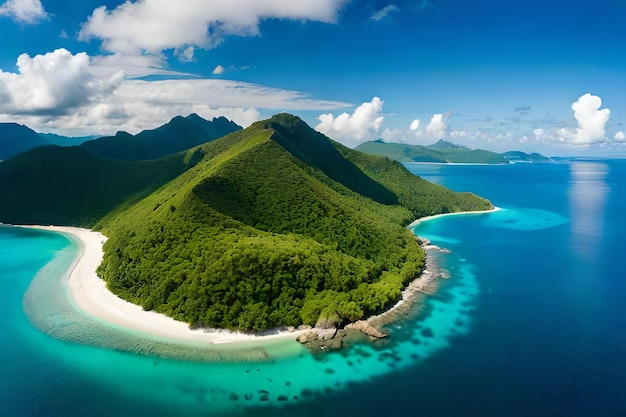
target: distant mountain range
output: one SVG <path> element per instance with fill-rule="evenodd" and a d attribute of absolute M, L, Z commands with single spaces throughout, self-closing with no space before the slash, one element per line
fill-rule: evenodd
<path fill-rule="evenodd" d="M 414 219 L 433 214 L 493 208 L 490 202 L 470 193 L 458 193 L 416 177 L 398 162 L 349 149 L 321 134 L 293 115 L 281 114 L 206 143 L 154 159 L 159 154 L 207 136 L 209 124 L 195 116 L 176 118 L 161 128 L 134 136 L 122 134 L 71 147 L 41 146 L 0 162 L 0 222 L 19 224 L 51 224 L 85 226 L 101 231 L 109 238 L 104 246 L 104 260 L 97 271 L 112 291 L 127 300 L 196 326 L 259 331 L 278 326 L 307 324 L 333 328 L 383 310 L 397 302 L 405 285 L 419 274 L 424 264 L 424 254 L 415 236 L 405 226 Z M 232 123 L 219 119 L 216 123 L 227 130 L 236 128 Z M 134 142 L 142 142 L 148 149 L 145 154 Z"/>
<path fill-rule="evenodd" d="M 15 123 L 0 123 L 0 160 L 6 159 L 33 148 L 50 144 L 50 142 L 33 130 L 26 126 Z"/>
<path fill-rule="evenodd" d="M 186 117 L 177 116 L 164 125 L 152 130 L 144 130 L 136 135 L 132 135 L 126 132 L 118 132 L 115 136 L 105 137 L 83 143 L 81 147 L 96 155 L 117 159 L 130 161 L 155 159 L 199 145 L 242 129 L 242 127 L 224 117 L 219 117 L 208 121 L 194 113 Z"/>
<path fill-rule="evenodd" d="M 223 117 L 215 118 L 210 122 L 195 114 L 185 117 L 177 116 L 165 125 L 153 130 L 146 130 L 134 135 L 122 131 L 111 137 L 86 136 L 82 137 L 69 137 L 53 134 L 38 133 L 26 126 L 15 123 L 0 123 L 0 160 L 4 160 L 34 148 L 47 145 L 70 146 L 80 145 L 93 154 L 123 160 L 145 160 L 154 159 L 193 147 L 242 129 L 239 125 Z"/>
<path fill-rule="evenodd" d="M 363 143 L 354 149 L 370 154 L 384 156 L 402 162 L 460 163 L 501 164 L 505 164 L 519 162 L 550 162 L 551 159 L 537 153 L 528 154 L 520 151 L 512 151 L 499 154 L 494 152 L 478 149 L 469 149 L 465 147 L 442 140 L 440 140 L 436 143 L 428 146 L 402 144 L 385 142 L 381 140 L 377 140 Z"/>

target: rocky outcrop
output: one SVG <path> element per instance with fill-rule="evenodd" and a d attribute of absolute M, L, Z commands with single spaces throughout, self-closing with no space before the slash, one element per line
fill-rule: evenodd
<path fill-rule="evenodd" d="M 349 324 L 344 328 L 358 330 L 371 337 L 379 339 L 382 338 L 387 337 L 387 335 L 381 332 L 365 320 L 360 320 L 353 323 Z"/>
<path fill-rule="evenodd" d="M 305 333 L 299 336 L 296 340 L 307 347 L 311 351 L 315 353 L 330 350 L 339 349 L 343 347 L 346 334 L 346 330 L 339 330 L 332 328 L 334 329 L 316 329 L 310 332 Z"/>
<path fill-rule="evenodd" d="M 332 329 L 325 329 L 315 328 L 298 336 L 296 340 L 305 346 L 311 351 L 315 353 L 342 348 L 346 343 L 349 344 L 365 340 L 364 337 L 369 336 L 370 340 L 385 338 L 387 335 L 381 332 L 366 321 L 360 320 L 346 326 L 342 329 L 330 328 Z"/>

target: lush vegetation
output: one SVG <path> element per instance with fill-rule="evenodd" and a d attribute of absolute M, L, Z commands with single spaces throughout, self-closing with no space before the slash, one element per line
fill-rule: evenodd
<path fill-rule="evenodd" d="M 190 157 L 183 153 L 152 161 L 132 162 L 118 161 L 93 155 L 79 147 L 61 147 L 51 145 L 36 148 L 0 163 L 0 221 L 15 224 L 49 224 L 91 227 L 104 216 L 114 210 L 142 199 L 189 168 L 200 159 L 200 156 Z"/>
<path fill-rule="evenodd" d="M 424 255 L 414 236 L 404 226 L 415 218 L 431 214 L 491 208 L 491 203 L 471 194 L 456 193 L 412 175 L 398 162 L 348 149 L 317 132 L 295 117 L 283 114 L 199 146 L 158 159 L 131 161 L 123 160 L 132 147 L 120 147 L 117 159 L 102 156 L 89 145 L 65 148 L 50 145 L 34 149 L 0 163 L 0 221 L 14 223 L 60 224 L 86 226 L 102 230 L 108 239 L 99 273 L 113 292 L 146 308 L 162 312 L 192 325 L 260 331 L 274 326 L 303 324 L 334 326 L 383 310 L 397 300 L 405 284 L 422 270 Z M 177 118 L 160 130 L 170 143 L 180 130 L 169 130 L 172 124 L 189 122 L 188 118 Z M 114 142 L 106 144 L 117 153 Z"/>
<path fill-rule="evenodd" d="M 480 149 L 473 150 L 441 140 L 438 142 L 429 146 L 411 145 L 392 143 L 387 143 L 380 141 L 367 142 L 359 145 L 356 149 L 362 152 L 377 155 L 386 156 L 392 159 L 402 162 L 425 162 L 448 163 L 474 163 L 497 164 L 506 164 L 510 162 L 504 155 Z"/>
<path fill-rule="evenodd" d="M 299 119 L 288 115 L 278 115 L 271 119 L 202 146 L 203 161 L 131 208 L 105 218 L 100 224 L 109 239 L 105 246 L 105 257 L 99 272 L 114 292 L 148 309 L 153 309 L 194 325 L 249 330 L 260 330 L 280 325 L 337 325 L 383 309 L 397 300 L 404 285 L 418 274 L 423 264 L 423 253 L 412 234 L 403 226 L 417 216 L 439 212 L 490 208 L 489 202 L 469 194 L 461 195 L 422 180 L 411 174 L 398 163 L 347 149 L 311 129 Z"/>
<path fill-rule="evenodd" d="M 524 152 L 518 151 L 510 151 L 502 154 L 507 159 L 512 162 L 531 162 L 535 163 L 540 162 L 540 163 L 551 162 L 552 159 L 538 153 L 532 153 L 528 154 Z"/>

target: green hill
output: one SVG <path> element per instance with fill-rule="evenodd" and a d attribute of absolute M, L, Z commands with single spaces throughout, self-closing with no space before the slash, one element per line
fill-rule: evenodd
<path fill-rule="evenodd" d="M 258 330 L 284 325 L 314 324 L 337 325 L 381 310 L 396 302 L 404 285 L 419 273 L 423 264 L 423 253 L 414 236 L 404 226 L 417 216 L 450 211 L 491 208 L 491 203 L 472 195 L 455 193 L 414 176 L 396 162 L 350 150 L 314 131 L 298 118 L 283 114 L 202 146 L 199 150 L 205 157 L 197 165 L 130 209 L 104 219 L 101 224 L 105 234 L 110 237 L 105 246 L 105 256 L 99 272 L 114 292 L 131 301 L 197 326 Z"/>
<path fill-rule="evenodd" d="M 47 145 L 50 143 L 37 133 L 26 126 L 15 123 L 0 123 L 0 161 L 9 158 L 36 147 Z"/>
<path fill-rule="evenodd" d="M 428 146 L 387 143 L 379 140 L 363 143 L 354 149 L 367 153 L 377 155 L 386 156 L 401 162 L 424 162 L 447 163 L 472 163 L 495 164 L 506 164 L 510 162 L 505 156 L 492 152 L 478 149 L 473 150 L 442 140 L 434 144 Z"/>
<path fill-rule="evenodd" d="M 211 121 L 206 120 L 194 113 L 186 117 L 177 116 L 166 124 L 156 129 L 142 131 L 136 135 L 132 135 L 126 132 L 119 132 L 114 136 L 101 138 L 85 142 L 81 146 L 93 154 L 110 158 L 130 161 L 155 159 L 191 148 L 241 129 L 237 124 L 223 117 L 215 118 Z"/>
<path fill-rule="evenodd" d="M 0 194 L 7 197 L 0 202 L 0 221 L 12 223 L 66 224 L 94 227 L 109 237 L 99 273 L 113 292 L 128 300 L 194 325 L 259 331 L 281 325 L 317 324 L 323 326 L 336 326 L 385 309 L 397 301 L 405 284 L 420 273 L 425 256 L 414 235 L 404 226 L 414 219 L 430 214 L 491 208 L 490 202 L 468 193 L 456 193 L 412 175 L 398 162 L 349 149 L 320 134 L 292 115 L 282 114 L 200 146 L 156 160 L 122 161 L 95 155 L 83 147 L 61 148 L 52 145 L 31 150 L 0 164 Z"/>
<path fill-rule="evenodd" d="M 79 147 L 61 147 L 54 145 L 48 145 L 25 152 L 0 164 L 0 222 L 16 224 L 49 224 L 91 227 L 100 219 L 114 209 L 127 203 L 141 199 L 186 170 L 197 160 L 181 154 L 173 155 L 159 160 L 135 162 L 118 161 L 93 155 Z"/>
<path fill-rule="evenodd" d="M 534 153 L 528 154 L 524 152 L 518 151 L 510 151 L 502 154 L 505 158 L 512 162 L 525 162 L 540 163 L 551 162 L 552 159 L 542 155 L 538 153 Z"/>

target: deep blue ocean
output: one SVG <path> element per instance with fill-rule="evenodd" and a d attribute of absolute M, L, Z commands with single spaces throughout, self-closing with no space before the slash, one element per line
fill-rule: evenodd
<path fill-rule="evenodd" d="M 400 415 L 419 416 L 626 416 L 626 275 L 622 258 L 626 242 L 626 160 L 580 160 L 548 164 L 520 164 L 497 166 L 406 164 L 412 173 L 459 191 L 469 191 L 486 197 L 503 210 L 488 214 L 443 217 L 417 225 L 415 231 L 451 252 L 432 255 L 450 275 L 435 295 L 424 298 L 420 312 L 390 326 L 391 337 L 378 344 L 365 343 L 315 357 L 292 342 L 285 342 L 286 358 L 254 363 L 204 363 L 137 354 L 94 346 L 93 329 L 85 332 L 85 340 L 62 341 L 48 334 L 81 327 L 85 318 L 78 312 L 53 319 L 54 331 L 32 323 L 33 310 L 67 301 L 62 280 L 78 249 L 65 235 L 0 226 L 0 383 L 0 416 L 208 416 L 225 415 L 270 416 Z"/>

